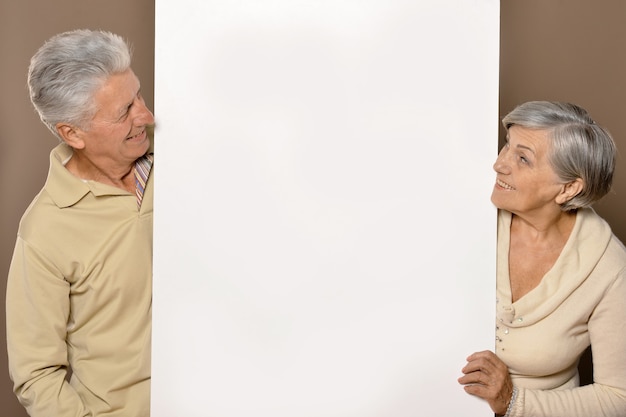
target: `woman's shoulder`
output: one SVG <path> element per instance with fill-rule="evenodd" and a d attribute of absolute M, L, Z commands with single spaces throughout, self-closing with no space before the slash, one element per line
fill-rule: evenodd
<path fill-rule="evenodd" d="M 612 233 L 611 239 L 609 243 L 605 252 L 605 257 L 611 260 L 617 264 L 621 264 L 626 271 L 626 247 L 620 239 Z"/>

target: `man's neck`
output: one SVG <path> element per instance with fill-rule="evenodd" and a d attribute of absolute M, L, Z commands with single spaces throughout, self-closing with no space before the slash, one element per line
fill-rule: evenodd
<path fill-rule="evenodd" d="M 74 151 L 74 153 L 65 166 L 71 173 L 80 179 L 94 181 L 120 188 L 132 193 L 134 193 L 135 185 L 134 174 L 133 170 L 134 166 L 134 162 L 129 165 L 115 165 L 99 164 L 87 158 L 78 152 Z"/>

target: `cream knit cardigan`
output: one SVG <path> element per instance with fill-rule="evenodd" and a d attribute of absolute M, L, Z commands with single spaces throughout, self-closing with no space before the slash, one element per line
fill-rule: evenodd
<path fill-rule="evenodd" d="M 591 209 L 578 210 L 575 226 L 559 258 L 537 287 L 512 304 L 508 262 L 510 235 L 511 213 L 500 210 L 498 222 L 496 353 L 509 367 L 513 382 L 519 391 L 510 411 L 510 417 L 626 417 L 626 248 L 612 233 L 609 225 Z M 580 387 L 577 366 L 580 356 L 590 343 L 593 351 L 594 384 Z"/>

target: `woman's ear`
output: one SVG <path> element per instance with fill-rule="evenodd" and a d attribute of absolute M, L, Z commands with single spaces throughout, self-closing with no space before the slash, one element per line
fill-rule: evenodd
<path fill-rule="evenodd" d="M 85 144 L 81 134 L 82 132 L 80 129 L 72 125 L 65 123 L 58 123 L 55 127 L 59 135 L 64 142 L 71 147 L 76 149 L 80 149 L 84 148 Z"/>
<path fill-rule="evenodd" d="M 564 184 L 562 186 L 561 192 L 557 195 L 556 200 L 557 204 L 561 205 L 569 201 L 577 195 L 583 190 L 584 186 L 584 182 L 580 177 L 574 180 Z"/>

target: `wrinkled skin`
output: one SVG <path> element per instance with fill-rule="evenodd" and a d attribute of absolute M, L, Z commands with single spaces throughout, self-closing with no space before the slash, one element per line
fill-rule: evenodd
<path fill-rule="evenodd" d="M 496 415 L 505 415 L 513 390 L 513 384 L 507 367 L 492 351 L 482 351 L 471 354 L 467 359 L 467 363 L 462 370 L 463 376 L 458 379 L 458 382 L 463 385 L 466 392 L 470 394 L 486 400 Z"/>

